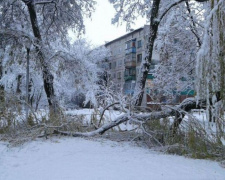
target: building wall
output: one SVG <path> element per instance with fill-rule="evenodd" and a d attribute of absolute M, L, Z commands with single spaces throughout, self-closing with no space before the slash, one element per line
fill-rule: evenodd
<path fill-rule="evenodd" d="M 109 73 L 114 84 L 115 88 L 117 91 L 121 91 L 126 94 L 133 94 L 134 86 L 135 88 L 136 79 L 140 71 L 140 67 L 142 59 L 145 58 L 146 54 L 145 50 L 147 45 L 148 38 L 149 26 L 148 27 L 147 25 L 142 28 L 140 28 L 131 32 L 108 43 L 106 43 L 106 47 L 110 49 L 111 52 L 111 56 L 108 61 L 109 63 L 109 69 L 108 73 Z M 158 56 L 154 54 L 153 58 Z"/>
<path fill-rule="evenodd" d="M 105 45 L 111 52 L 111 57 L 107 60 L 108 66 L 108 73 L 110 74 L 112 82 L 114 83 L 115 90 L 118 92 L 123 92 L 124 94 L 131 95 L 134 93 L 135 83 L 136 85 L 136 80 L 140 72 L 141 62 L 146 56 L 147 44 L 148 40 L 149 26 L 145 25 L 144 27 L 140 28 L 128 33 L 125 35 L 105 44 Z M 159 54 L 153 51 L 152 61 L 145 87 L 146 87 L 145 93 L 142 102 L 142 106 L 144 106 L 148 103 L 152 103 L 152 99 L 147 95 L 154 86 L 154 79 L 153 75 L 155 66 L 159 64 L 160 59 Z M 177 96 L 178 100 L 176 101 L 181 101 L 187 97 L 192 95 L 181 94 Z M 158 101 L 160 102 L 166 101 L 161 99 Z"/>

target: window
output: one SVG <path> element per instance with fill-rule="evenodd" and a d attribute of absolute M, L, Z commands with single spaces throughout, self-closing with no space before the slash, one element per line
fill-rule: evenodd
<path fill-rule="evenodd" d="M 123 66 L 122 65 L 122 60 L 118 60 L 117 65 L 119 67 Z"/>
<path fill-rule="evenodd" d="M 125 76 L 129 76 L 129 69 L 125 69 Z"/>
<path fill-rule="evenodd" d="M 139 75 L 139 68 L 136 68 L 136 74 Z"/>
<path fill-rule="evenodd" d="M 142 62 L 142 54 L 138 54 L 137 57 L 137 61 L 138 63 Z"/>
<path fill-rule="evenodd" d="M 142 47 L 142 41 L 140 39 L 138 42 L 138 48 Z"/>
<path fill-rule="evenodd" d="M 124 85 L 124 89 L 127 90 L 129 90 L 131 88 L 131 84 L 128 82 L 127 81 Z"/>
<path fill-rule="evenodd" d="M 121 79 L 121 72 L 118 72 L 117 75 L 117 79 Z"/>
<path fill-rule="evenodd" d="M 134 40 L 127 41 L 126 44 L 126 49 L 130 49 L 131 48 L 136 47 L 136 41 L 135 43 L 136 39 L 132 39 Z"/>
<path fill-rule="evenodd" d="M 113 73 L 113 78 L 116 78 L 116 73 Z"/>
<path fill-rule="evenodd" d="M 112 65 L 113 64 L 109 63 L 109 69 L 112 69 Z"/>
<path fill-rule="evenodd" d="M 137 69 L 134 68 L 130 69 L 130 75 L 136 75 L 136 70 Z"/>
<path fill-rule="evenodd" d="M 112 62 L 111 68 L 109 69 L 115 69 L 116 67 L 116 62 Z"/>
<path fill-rule="evenodd" d="M 126 42 L 126 49 L 130 49 L 131 47 L 131 41 L 127 41 L 129 42 Z"/>
<path fill-rule="evenodd" d="M 135 68 L 131 68 L 129 69 L 125 69 L 125 76 L 135 76 L 136 74 L 136 69 Z"/>

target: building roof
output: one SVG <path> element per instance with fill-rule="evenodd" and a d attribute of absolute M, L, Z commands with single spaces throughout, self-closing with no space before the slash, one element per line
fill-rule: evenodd
<path fill-rule="evenodd" d="M 139 28 L 128 33 L 122 36 L 111 41 L 106 43 L 105 46 L 108 46 L 113 43 L 120 40 L 125 38 L 129 36 L 134 33 L 138 32 L 144 29 L 144 27 L 140 27 L 142 28 Z"/>

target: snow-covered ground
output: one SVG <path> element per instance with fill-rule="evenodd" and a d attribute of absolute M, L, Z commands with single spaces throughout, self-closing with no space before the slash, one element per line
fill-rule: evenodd
<path fill-rule="evenodd" d="M 158 180 L 162 179 L 181 180 L 225 180 L 225 169 L 221 167 L 218 163 L 206 160 L 196 160 L 178 156 L 166 155 L 146 149 L 134 146 L 125 142 L 123 143 L 114 142 L 106 140 L 88 140 L 80 138 L 63 138 L 61 139 L 39 140 L 28 143 L 20 147 L 8 148 L 6 143 L 0 142 L 0 180 Z"/>
<path fill-rule="evenodd" d="M 73 110 L 69 110 L 64 112 L 68 115 L 73 115 L 71 116 L 78 115 L 82 115 L 83 117 L 83 123 L 86 124 L 90 124 L 91 117 L 93 114 L 96 115 L 96 116 L 99 121 L 100 117 L 100 110 L 99 112 L 95 112 L 94 109 L 80 109 L 76 110 L 77 109 Z M 120 111 L 110 110 L 106 110 L 103 117 L 104 124 L 108 123 L 115 120 L 115 119 L 124 114 L 124 113 Z M 136 126 L 132 124 L 126 123 L 125 124 L 123 123 L 116 127 L 113 128 L 116 130 L 131 130 L 136 128 Z"/>

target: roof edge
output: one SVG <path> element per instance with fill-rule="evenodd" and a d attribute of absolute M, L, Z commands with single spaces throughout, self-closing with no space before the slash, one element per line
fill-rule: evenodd
<path fill-rule="evenodd" d="M 142 27 L 137 29 L 136 29 L 128 33 L 113 40 L 106 43 L 105 42 L 105 46 L 107 46 L 111 44 L 124 38 L 132 34 L 133 33 L 135 33 L 144 29 L 145 26 Z"/>

